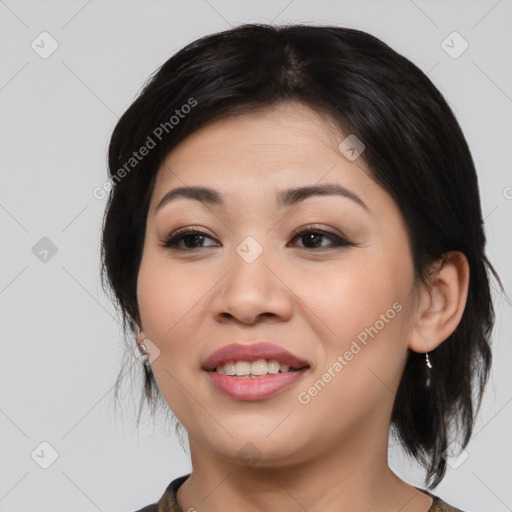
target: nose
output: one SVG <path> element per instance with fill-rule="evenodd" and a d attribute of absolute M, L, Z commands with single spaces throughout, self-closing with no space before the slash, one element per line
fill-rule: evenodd
<path fill-rule="evenodd" d="M 212 302 L 213 313 L 216 320 L 222 323 L 231 321 L 246 324 L 253 324 L 262 319 L 278 322 L 286 321 L 291 317 L 293 309 L 292 292 L 280 273 L 275 263 L 273 265 L 266 256 L 266 249 L 255 261 L 249 262 L 235 252 L 230 261 L 231 269 L 224 278 L 217 289 Z"/>

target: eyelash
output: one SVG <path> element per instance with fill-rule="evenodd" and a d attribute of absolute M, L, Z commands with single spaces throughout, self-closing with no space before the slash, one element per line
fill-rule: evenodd
<path fill-rule="evenodd" d="M 302 248 L 311 251 L 321 251 L 323 250 L 349 246 L 353 246 L 354 244 L 348 241 L 346 238 L 313 226 L 307 226 L 306 228 L 302 228 L 293 232 L 292 235 L 292 240 L 310 234 L 320 235 L 329 238 L 334 242 L 329 246 L 323 246 L 312 248 L 304 247 Z M 186 228 L 184 229 L 175 231 L 166 237 L 162 242 L 161 246 L 167 249 L 171 250 L 188 252 L 192 251 L 196 251 L 205 247 L 182 248 L 177 246 L 181 241 L 190 236 L 200 236 L 212 239 L 212 238 L 202 231 Z"/>

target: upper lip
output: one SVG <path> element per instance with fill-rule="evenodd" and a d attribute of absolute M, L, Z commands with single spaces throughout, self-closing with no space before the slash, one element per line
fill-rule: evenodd
<path fill-rule="evenodd" d="M 219 366 L 232 361 L 247 361 L 252 362 L 260 359 L 275 360 L 288 365 L 293 368 L 299 369 L 305 366 L 309 366 L 308 362 L 299 358 L 285 349 L 274 344 L 262 342 L 251 344 L 243 344 L 237 343 L 228 345 L 221 348 L 212 353 L 203 364 L 202 369 L 209 371 L 215 370 Z"/>

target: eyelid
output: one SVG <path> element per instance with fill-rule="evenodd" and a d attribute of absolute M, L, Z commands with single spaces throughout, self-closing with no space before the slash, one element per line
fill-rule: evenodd
<path fill-rule="evenodd" d="M 161 238 L 159 236 L 159 240 L 163 248 L 180 250 L 180 248 L 170 246 L 169 242 L 173 240 L 177 242 L 181 241 L 185 236 L 204 236 L 216 241 L 215 237 L 207 233 L 205 229 L 201 226 L 197 225 L 190 225 L 169 232 Z M 182 249 L 185 251 L 190 251 L 193 249 Z"/>
<path fill-rule="evenodd" d="M 344 247 L 356 245 L 343 233 L 338 230 L 337 234 L 329 229 L 325 229 L 315 224 L 309 224 L 295 229 L 290 236 L 292 242 L 308 233 L 315 233 L 331 240 L 331 244 L 326 246 L 314 247 L 297 247 L 312 252 L 319 252 Z M 186 252 L 196 252 L 203 249 L 214 247 L 214 245 L 186 248 L 182 248 L 178 245 L 186 236 L 196 236 L 205 237 L 220 243 L 212 236 L 205 232 L 201 226 L 191 225 L 192 226 L 183 227 L 171 232 L 162 239 L 160 239 L 161 245 L 164 249 Z"/>
<path fill-rule="evenodd" d="M 312 231 L 319 232 L 329 236 L 341 238 L 348 242 L 349 238 L 342 232 L 338 229 L 332 228 L 325 228 L 317 224 L 307 224 L 295 229 L 291 235 L 292 238 L 297 236 L 305 232 Z"/>
<path fill-rule="evenodd" d="M 331 250 L 349 246 L 355 246 L 355 243 L 351 242 L 348 236 L 338 230 L 333 230 L 334 228 L 327 229 L 315 224 L 309 224 L 311 225 L 302 226 L 293 231 L 291 237 L 292 241 L 310 232 L 319 234 L 332 240 L 332 244 L 327 246 L 322 246 L 315 248 L 311 248 L 303 247 L 302 249 L 308 250 L 312 252 L 318 252 Z"/>

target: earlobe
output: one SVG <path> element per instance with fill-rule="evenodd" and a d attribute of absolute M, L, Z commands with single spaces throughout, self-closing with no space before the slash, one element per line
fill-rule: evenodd
<path fill-rule="evenodd" d="M 417 307 L 415 313 L 415 319 L 408 345 L 411 350 L 422 353 L 429 352 L 433 350 L 449 337 L 455 330 L 461 319 L 466 305 L 469 283 L 469 265 L 464 254 L 458 251 L 449 251 L 433 267 L 429 280 L 429 286 L 422 287 Z"/>
<path fill-rule="evenodd" d="M 138 323 L 136 325 L 136 339 L 137 345 L 139 345 L 143 342 L 146 337 L 145 333 L 143 331 Z"/>

